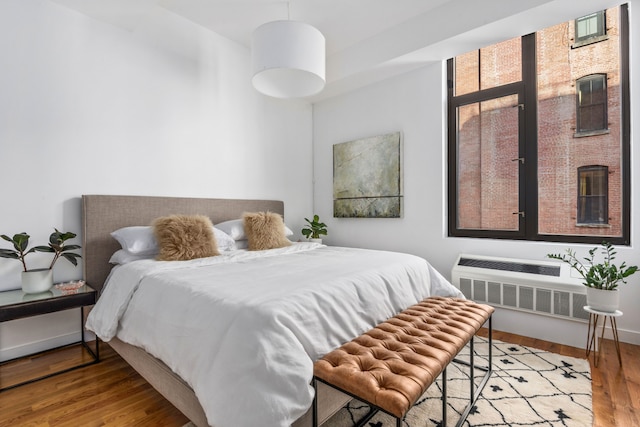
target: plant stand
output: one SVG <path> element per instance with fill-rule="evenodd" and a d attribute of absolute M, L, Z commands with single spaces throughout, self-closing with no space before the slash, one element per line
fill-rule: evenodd
<path fill-rule="evenodd" d="M 607 322 L 607 319 L 609 319 L 620 366 L 622 366 L 622 364 L 616 318 L 622 316 L 623 314 L 619 309 L 614 312 L 605 312 L 594 309 L 589 306 L 584 306 L 583 309 L 590 314 L 589 321 L 586 354 L 587 360 L 592 350 L 594 353 L 594 364 L 597 368 L 599 358 L 601 351 L 601 347 Z M 601 316 L 603 317 L 602 330 L 599 341 L 597 335 L 597 328 L 599 320 Z"/>

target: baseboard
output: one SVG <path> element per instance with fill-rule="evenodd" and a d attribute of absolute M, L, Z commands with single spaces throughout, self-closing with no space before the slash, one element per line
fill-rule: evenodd
<path fill-rule="evenodd" d="M 585 348 L 587 342 L 588 322 L 545 316 L 519 311 L 510 310 L 497 307 L 493 317 L 493 329 L 516 334 L 580 348 Z M 640 332 L 622 329 L 618 325 L 618 332 L 620 341 L 640 346 Z M 604 339 L 614 339 L 609 326 L 605 332 Z M 598 336 L 599 338 L 602 325 L 600 320 L 598 327 Z"/>
<path fill-rule="evenodd" d="M 43 351 L 70 344 L 81 341 L 81 335 L 80 331 L 77 331 L 42 340 L 32 342 L 13 347 L 0 349 L 0 362 L 11 360 L 17 358 L 26 356 Z M 94 334 L 85 332 L 85 341 L 91 341 L 95 339 Z"/>
<path fill-rule="evenodd" d="M 632 331 L 618 328 L 618 333 L 620 342 L 624 342 L 637 345 L 640 345 L 640 332 Z M 608 329 L 605 335 L 605 338 L 611 338 L 611 333 Z"/>

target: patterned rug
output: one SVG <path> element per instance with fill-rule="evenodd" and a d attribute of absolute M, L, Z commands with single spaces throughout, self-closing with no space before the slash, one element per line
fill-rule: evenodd
<path fill-rule="evenodd" d="M 493 340 L 493 373 L 476 404 L 463 425 L 468 427 L 497 426 L 549 426 L 580 427 L 593 426 L 590 365 L 587 360 L 568 357 L 526 347 Z M 440 427 L 442 419 L 441 378 L 437 379 L 407 415 L 403 425 L 407 427 Z M 447 425 L 454 426 L 468 401 L 469 387 L 469 368 L 452 362 L 448 369 L 448 406 Z M 357 421 L 369 411 L 365 404 L 354 400 L 326 423 L 323 427 L 353 427 Z M 385 414 L 378 414 L 367 423 L 367 427 L 395 427 L 395 419 Z M 478 356 L 486 358 L 488 354 L 488 343 L 476 337 L 475 351 Z M 468 347 L 466 356 L 460 355 L 459 359 L 468 360 Z M 482 376 L 483 372 L 476 369 L 477 378 Z"/>
<path fill-rule="evenodd" d="M 493 373 L 476 404 L 463 425 L 467 427 L 504 426 L 592 427 L 593 416 L 592 411 L 590 366 L 587 360 L 568 357 L 531 348 L 493 340 Z M 409 413 L 402 424 L 406 427 L 441 427 L 442 416 L 441 391 L 441 378 L 438 378 Z M 454 426 L 467 403 L 469 387 L 469 368 L 452 362 L 448 369 L 448 405 L 447 426 Z M 322 427 L 353 427 L 360 418 L 368 412 L 368 407 L 363 403 L 353 400 Z M 378 414 L 368 422 L 367 427 L 395 427 L 395 420 L 384 414 Z M 475 347 L 476 356 L 487 358 L 488 345 L 485 339 L 476 338 Z M 463 360 L 468 360 L 468 350 L 458 357 Z M 481 377 L 483 372 L 476 370 L 477 377 Z M 191 422 L 182 427 L 195 427 Z"/>

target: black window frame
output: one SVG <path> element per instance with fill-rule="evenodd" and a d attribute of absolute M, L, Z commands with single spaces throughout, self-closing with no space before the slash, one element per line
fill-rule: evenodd
<path fill-rule="evenodd" d="M 453 58 L 447 61 L 448 85 L 449 96 L 448 109 L 449 143 L 449 231 L 449 236 L 503 238 L 522 239 L 526 237 L 524 229 L 524 216 L 517 214 L 523 211 L 523 202 L 522 197 L 528 190 L 523 186 L 527 181 L 523 176 L 527 169 L 520 167 L 519 172 L 519 185 L 518 192 L 520 196 L 518 212 L 512 213 L 519 216 L 519 226 L 517 231 L 505 230 L 461 229 L 457 227 L 457 160 L 454 160 L 456 164 L 452 167 L 451 152 L 457 153 L 457 116 L 456 109 L 462 106 L 485 101 L 511 95 L 518 95 L 519 104 L 524 105 L 528 89 L 525 83 L 525 75 L 535 75 L 535 64 L 522 64 L 522 80 L 500 86 L 484 89 L 454 97 L 453 95 L 455 88 L 454 63 Z M 526 148 L 524 132 L 535 111 L 529 112 L 526 108 L 519 111 L 519 157 L 524 157 L 524 152 Z M 533 48 L 535 53 L 535 33 L 521 37 L 523 61 L 527 56 L 523 53 Z"/>
<path fill-rule="evenodd" d="M 608 130 L 608 99 L 607 78 L 606 74 L 599 73 L 584 76 L 576 80 L 576 134 L 578 135 L 604 131 Z M 601 126 L 597 127 L 587 125 L 583 121 L 583 110 L 592 109 L 600 105 L 602 106 Z M 591 87 L 596 80 L 602 83 L 602 102 L 591 102 L 594 96 L 593 90 L 589 91 L 589 102 L 584 102 L 585 98 L 581 89 L 583 85 L 588 83 Z M 593 119 L 587 123 L 594 124 Z"/>
<path fill-rule="evenodd" d="M 603 10 L 580 17 L 574 20 L 574 39 L 576 44 L 580 44 L 591 41 L 590 40 L 602 38 L 606 36 L 606 12 Z M 591 18 L 592 16 L 596 17 L 597 22 L 596 24 L 598 28 L 596 33 L 587 34 L 582 36 L 579 35 L 579 28 L 580 22 Z"/>
<path fill-rule="evenodd" d="M 631 200 L 630 193 L 631 172 L 630 143 L 629 40 L 629 27 L 628 4 L 619 5 L 620 17 L 620 48 L 621 162 L 622 185 L 621 210 L 621 236 L 576 235 L 540 234 L 538 228 L 538 190 L 537 186 L 538 172 L 537 149 L 537 101 L 535 33 L 522 36 L 522 81 L 458 96 L 455 96 L 455 76 L 454 57 L 447 61 L 447 82 L 448 172 L 447 180 L 448 236 L 452 237 L 505 239 L 518 240 L 596 244 L 606 241 L 618 245 L 630 245 Z M 457 227 L 458 217 L 457 182 L 458 176 L 457 151 L 457 122 L 456 111 L 457 107 L 509 94 L 523 93 L 523 108 L 521 112 L 520 132 L 524 132 L 524 138 L 521 138 L 520 156 L 524 158 L 524 167 L 521 167 L 519 189 L 519 230 L 515 231 L 476 229 L 462 229 Z"/>
<path fill-rule="evenodd" d="M 578 226 L 590 226 L 599 225 L 601 226 L 609 224 L 608 211 L 608 176 L 609 174 L 607 166 L 601 165 L 591 165 L 587 166 L 582 166 L 578 168 L 577 175 L 578 182 L 577 189 L 577 208 L 576 217 Z M 582 187 L 584 181 L 582 178 L 584 174 L 596 172 L 597 171 L 602 172 L 602 176 L 604 177 L 603 183 L 600 187 L 603 189 L 602 194 L 583 194 Z M 587 214 L 593 210 L 584 208 L 592 204 L 591 200 L 596 198 L 604 198 L 604 202 L 601 202 L 600 205 L 604 206 L 603 220 L 601 221 L 592 218 Z"/>

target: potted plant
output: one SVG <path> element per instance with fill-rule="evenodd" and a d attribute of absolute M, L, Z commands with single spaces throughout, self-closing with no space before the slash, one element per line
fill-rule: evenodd
<path fill-rule="evenodd" d="M 560 260 L 568 264 L 580 274 L 583 279 L 583 283 L 587 288 L 587 303 L 592 309 L 608 312 L 613 312 L 617 310 L 619 303 L 619 294 L 617 290 L 619 283 L 626 283 L 625 279 L 633 274 L 638 270 L 638 266 L 627 266 L 624 261 L 618 266 L 613 263 L 616 253 L 611 243 L 602 241 L 600 254 L 604 257 L 600 263 L 595 260 L 598 246 L 588 251 L 589 256 L 583 258 L 583 261 L 579 260 L 575 252 L 568 248 L 564 254 L 548 254 L 547 257 Z"/>
<path fill-rule="evenodd" d="M 321 222 L 318 215 L 314 215 L 312 220 L 305 218 L 307 224 L 301 231 L 304 236 L 310 241 L 313 242 L 322 243 L 322 238 L 320 237 L 327 234 L 327 228 L 326 224 Z"/>
<path fill-rule="evenodd" d="M 22 274 L 22 288 L 25 293 L 37 293 L 46 291 L 52 287 L 53 283 L 53 267 L 59 258 L 64 258 L 76 266 L 81 255 L 70 251 L 76 250 L 82 248 L 78 245 L 67 245 L 65 241 L 75 238 L 76 234 L 69 232 L 61 232 L 56 229 L 49 237 L 49 242 L 47 246 L 36 246 L 28 249 L 30 236 L 25 232 L 15 234 L 12 238 L 6 235 L 1 235 L 0 237 L 13 245 L 13 249 L 0 249 L 0 257 L 19 260 L 22 264 L 23 269 Z M 29 254 L 36 252 L 44 252 L 53 253 L 53 258 L 48 268 L 32 269 L 28 269 L 25 258 Z"/>

